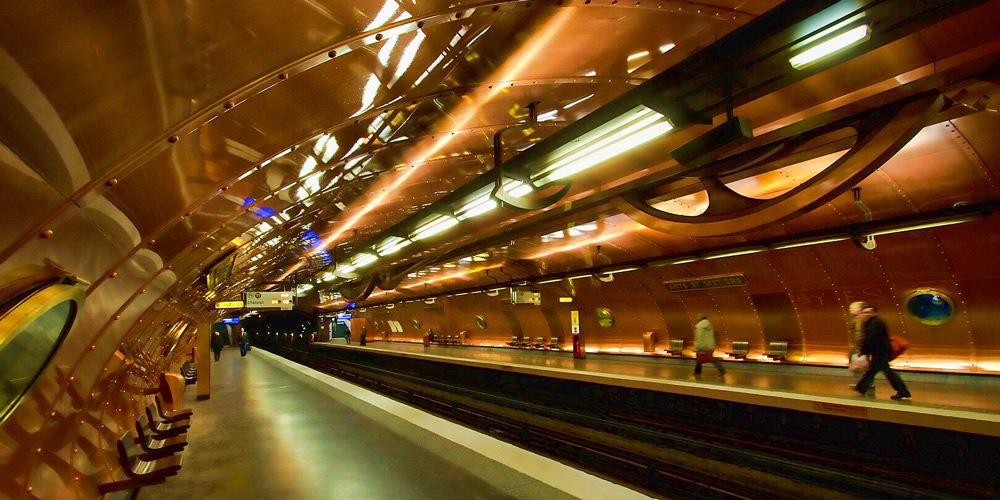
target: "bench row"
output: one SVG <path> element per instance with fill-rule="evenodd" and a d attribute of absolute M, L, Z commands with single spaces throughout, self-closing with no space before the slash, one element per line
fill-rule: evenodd
<path fill-rule="evenodd" d="M 135 434 L 127 430 L 117 442 L 118 462 L 122 469 L 121 478 L 99 485 L 100 494 L 105 494 L 117 491 L 134 490 L 143 487 L 162 483 L 169 477 L 176 475 L 181 468 L 182 450 L 187 446 L 186 433 L 189 428 L 192 411 L 188 409 L 173 411 L 167 409 L 158 393 L 144 411 L 145 415 L 139 417 L 135 422 Z"/>

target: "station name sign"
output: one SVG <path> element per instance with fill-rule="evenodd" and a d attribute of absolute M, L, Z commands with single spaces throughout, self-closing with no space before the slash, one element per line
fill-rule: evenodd
<path fill-rule="evenodd" d="M 243 301 L 221 301 L 215 303 L 215 309 L 241 309 L 245 306 Z"/>
<path fill-rule="evenodd" d="M 264 308 L 275 308 L 283 310 L 292 310 L 294 303 L 294 294 L 291 292 L 274 292 L 259 291 L 255 292 L 246 292 L 245 297 L 245 304 L 247 308 L 255 309 Z"/>
<path fill-rule="evenodd" d="M 737 275 L 719 276 L 688 280 L 678 280 L 663 282 L 669 292 L 678 292 L 711 289 L 748 286 L 748 281 L 742 273 Z"/>

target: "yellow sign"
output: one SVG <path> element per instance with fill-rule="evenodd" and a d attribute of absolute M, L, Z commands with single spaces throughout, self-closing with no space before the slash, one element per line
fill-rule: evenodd
<path fill-rule="evenodd" d="M 559 300 L 562 303 L 569 303 L 573 302 L 573 298 L 571 297 L 560 297 Z"/>
<path fill-rule="evenodd" d="M 571 324 L 574 326 L 579 326 L 579 311 L 575 310 L 574 310 L 572 311 L 571 312 Z"/>
<path fill-rule="evenodd" d="M 222 301 L 215 303 L 215 309 L 240 309 L 244 308 L 244 301 Z"/>

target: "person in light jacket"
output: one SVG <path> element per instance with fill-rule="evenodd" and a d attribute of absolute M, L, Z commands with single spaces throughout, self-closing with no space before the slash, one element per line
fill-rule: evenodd
<path fill-rule="evenodd" d="M 695 331 L 694 348 L 696 356 L 696 364 L 694 372 L 695 375 L 700 375 L 703 363 L 711 362 L 719 372 L 720 377 L 724 376 L 726 372 L 720 362 L 714 358 L 714 351 L 716 346 L 714 329 L 704 313 L 698 313 L 699 320 L 695 326 Z"/>

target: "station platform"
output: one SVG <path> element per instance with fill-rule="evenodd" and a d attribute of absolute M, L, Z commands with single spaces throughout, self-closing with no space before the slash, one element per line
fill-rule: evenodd
<path fill-rule="evenodd" d="M 445 345 L 433 345 L 426 347 L 419 343 L 372 341 L 365 346 L 325 343 L 313 344 L 332 349 L 362 349 L 390 356 L 408 357 L 526 374 L 652 390 L 788 409 L 1000 437 L 1000 377 L 970 375 L 900 372 L 913 395 L 912 400 L 898 401 L 889 399 L 894 392 L 882 374 L 876 378 L 876 390 L 863 397 L 850 388 L 858 378 L 843 368 L 760 363 L 723 362 L 728 374 L 721 380 L 712 365 L 706 365 L 700 378 L 693 375 L 693 359 L 595 354 L 588 354 L 586 359 L 574 359 L 570 352 L 541 350 Z"/>
<path fill-rule="evenodd" d="M 210 399 L 196 402 L 194 391 L 188 391 L 183 402 L 195 412 L 181 472 L 166 483 L 141 490 L 142 500 L 169 500 L 197 498 L 226 499 L 384 499 L 388 498 L 547 499 L 593 498 L 650 499 L 646 495 L 512 445 L 256 348 L 244 359 L 236 348 L 225 348 L 220 361 L 212 365 L 212 393 Z"/>

